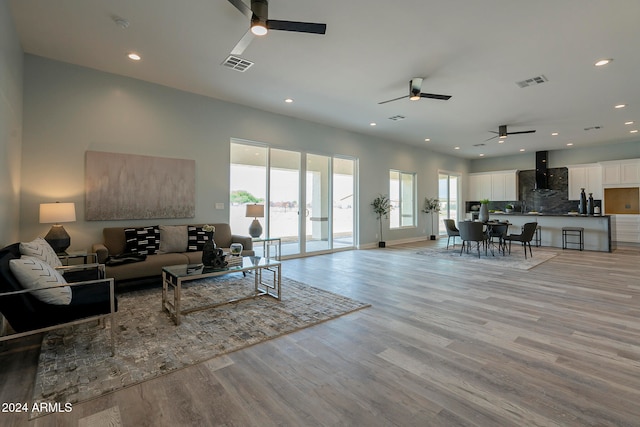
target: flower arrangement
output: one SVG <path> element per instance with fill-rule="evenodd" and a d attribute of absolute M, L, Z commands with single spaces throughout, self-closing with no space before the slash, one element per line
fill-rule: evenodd
<path fill-rule="evenodd" d="M 204 232 L 215 232 L 215 226 L 206 224 L 202 228 Z"/>
<path fill-rule="evenodd" d="M 481 199 L 480 202 L 482 204 L 489 204 L 490 200 L 488 199 Z"/>

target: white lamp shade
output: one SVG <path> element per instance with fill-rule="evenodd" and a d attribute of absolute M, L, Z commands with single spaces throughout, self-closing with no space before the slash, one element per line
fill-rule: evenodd
<path fill-rule="evenodd" d="M 72 222 L 76 221 L 75 203 L 72 202 L 68 203 L 61 203 L 58 202 L 54 203 L 46 203 L 40 204 L 39 215 L 39 223 L 52 223 L 56 224 L 66 222 Z"/>
<path fill-rule="evenodd" d="M 251 205 L 246 205 L 246 217 L 253 217 L 255 218 L 260 217 L 264 217 L 264 205 L 256 204 L 249 204 Z"/>

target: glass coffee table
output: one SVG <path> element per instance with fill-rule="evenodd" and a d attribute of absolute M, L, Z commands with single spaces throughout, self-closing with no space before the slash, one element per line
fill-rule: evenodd
<path fill-rule="evenodd" d="M 222 269 L 214 269 L 210 267 L 206 267 L 202 264 L 187 264 L 162 267 L 162 279 L 163 283 L 162 298 L 162 309 L 168 312 L 176 324 L 180 325 L 180 317 L 189 313 L 212 308 L 222 305 L 266 295 L 281 301 L 281 262 L 271 258 L 247 256 L 242 258 L 242 264 Z M 254 291 L 249 295 L 231 299 L 226 301 L 194 307 L 185 310 L 181 310 L 181 298 L 182 286 L 184 282 L 234 273 L 244 273 L 254 271 Z M 170 287 L 173 291 L 173 299 L 168 298 Z"/>

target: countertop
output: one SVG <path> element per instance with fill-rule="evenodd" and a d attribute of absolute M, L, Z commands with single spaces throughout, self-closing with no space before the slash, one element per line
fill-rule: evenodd
<path fill-rule="evenodd" d="M 604 218 L 612 216 L 610 215 L 591 215 L 567 214 L 569 213 L 564 214 L 546 213 L 534 212 L 528 213 L 514 212 L 510 213 L 502 212 L 489 212 L 490 216 L 498 215 L 503 216 L 527 216 L 525 217 L 534 216 L 561 217 L 569 217 L 582 219 L 595 218 Z"/>

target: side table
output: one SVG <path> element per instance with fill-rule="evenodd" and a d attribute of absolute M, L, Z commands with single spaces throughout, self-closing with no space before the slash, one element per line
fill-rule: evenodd
<path fill-rule="evenodd" d="M 97 254 L 88 252 L 85 250 L 79 250 L 75 251 L 69 251 L 63 254 L 58 254 L 58 257 L 63 265 L 66 266 L 70 265 L 69 262 L 74 259 L 82 259 L 82 264 L 97 263 Z M 89 258 L 93 258 L 91 262 L 89 262 Z"/>
<path fill-rule="evenodd" d="M 263 247 L 263 252 L 262 256 L 265 258 L 273 258 L 278 261 L 281 261 L 281 238 L 277 237 L 266 237 L 262 238 L 258 237 L 259 238 L 253 238 L 252 241 L 254 243 L 262 243 Z M 273 248 L 274 256 L 271 255 L 272 249 Z"/>

